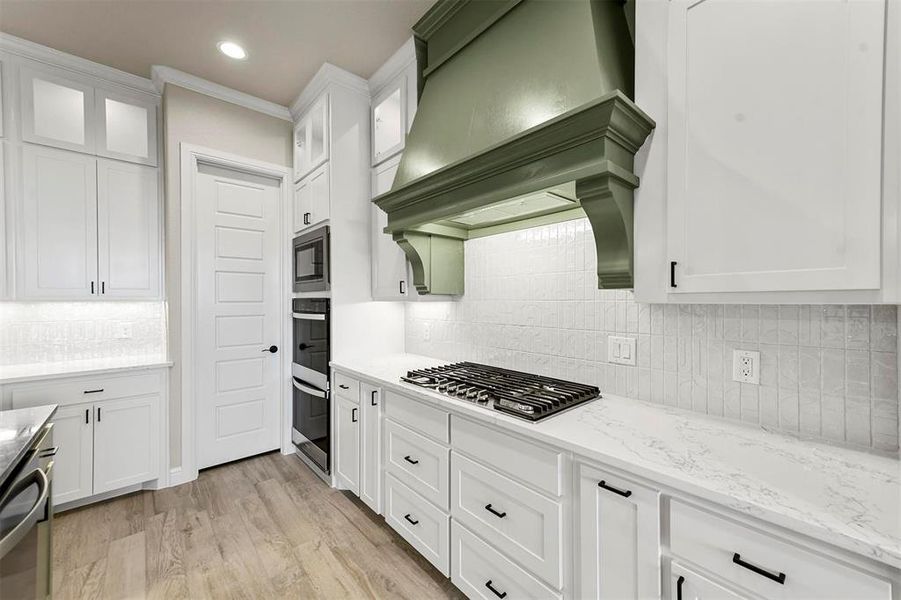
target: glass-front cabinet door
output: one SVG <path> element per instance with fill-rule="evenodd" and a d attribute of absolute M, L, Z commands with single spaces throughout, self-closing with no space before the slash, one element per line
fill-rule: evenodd
<path fill-rule="evenodd" d="M 295 182 L 300 180 L 309 170 L 308 163 L 309 165 L 308 122 L 304 117 L 298 123 L 294 130 L 294 178 Z"/>
<path fill-rule="evenodd" d="M 157 134 L 157 107 L 155 102 L 149 98 L 110 92 L 97 89 L 96 94 L 96 114 L 98 125 L 97 155 L 153 166 L 157 166 L 157 148 L 156 144 Z"/>
<path fill-rule="evenodd" d="M 372 128 L 372 166 L 376 165 L 403 149 L 405 138 L 405 126 L 406 122 L 405 109 L 406 79 L 402 77 L 397 80 L 396 84 L 392 85 L 378 94 L 373 100 L 371 120 Z"/>
<path fill-rule="evenodd" d="M 309 152 L 309 170 L 316 168 L 328 159 L 329 146 L 328 133 L 328 95 L 325 94 L 313 105 L 308 114 L 309 129 L 310 133 Z"/>
<path fill-rule="evenodd" d="M 24 66 L 20 70 L 20 92 L 22 119 L 22 138 L 25 141 L 93 154 L 95 149 L 94 128 L 94 91 L 92 87 L 67 78 L 55 70 L 39 70 Z"/>

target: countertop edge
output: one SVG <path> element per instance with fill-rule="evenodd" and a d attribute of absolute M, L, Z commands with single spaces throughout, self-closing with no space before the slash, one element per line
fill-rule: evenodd
<path fill-rule="evenodd" d="M 88 368 L 69 371 L 57 371 L 46 373 L 39 373 L 6 377 L 0 375 L 0 385 L 19 383 L 42 380 L 62 379 L 74 377 L 109 374 L 135 370 L 145 370 L 167 368 L 171 368 L 174 363 L 168 359 L 156 362 L 150 362 L 141 364 Z"/>
<path fill-rule="evenodd" d="M 332 361 L 330 366 L 361 378 L 381 383 L 383 387 L 437 406 L 451 413 L 481 421 L 518 435 L 532 438 L 539 442 L 569 451 L 581 458 L 599 462 L 671 488 L 675 491 L 699 498 L 716 505 L 840 548 L 856 555 L 901 570 L 901 549 L 890 548 L 787 515 L 772 510 L 767 507 L 745 502 L 721 494 L 701 481 L 677 477 L 665 472 L 582 446 L 537 430 L 529 430 L 511 417 L 487 412 L 481 408 L 475 408 L 398 381 L 390 381 L 379 375 L 356 368 L 342 361 Z M 439 363 L 453 362 L 428 359 Z"/>

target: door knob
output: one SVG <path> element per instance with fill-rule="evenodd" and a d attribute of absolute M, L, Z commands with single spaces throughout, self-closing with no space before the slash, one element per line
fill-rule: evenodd
<path fill-rule="evenodd" d="M 278 347 L 275 345 L 273 345 L 268 348 L 262 350 L 262 352 L 266 352 L 275 353 L 278 351 Z"/>
<path fill-rule="evenodd" d="M 298 345 L 298 349 L 301 350 L 305 350 L 313 347 L 313 345 L 304 343 L 301 343 Z"/>

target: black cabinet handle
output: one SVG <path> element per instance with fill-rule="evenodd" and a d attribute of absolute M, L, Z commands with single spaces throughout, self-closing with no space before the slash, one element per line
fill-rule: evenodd
<path fill-rule="evenodd" d="M 91 294 L 94 294 L 95 292 L 95 285 L 94 281 L 91 281 Z"/>
<path fill-rule="evenodd" d="M 734 553 L 732 562 L 757 574 L 774 581 L 782 585 L 784 585 L 786 577 L 785 573 L 780 572 L 776 574 L 761 568 L 757 566 L 742 560 L 739 553 Z"/>
<path fill-rule="evenodd" d="M 100 422 L 101 420 L 101 407 L 97 407 L 97 421 Z"/>
<path fill-rule="evenodd" d="M 357 412 L 358 408 L 352 408 L 352 415 L 351 413 L 352 418 L 352 422 L 357 422 Z"/>
<path fill-rule="evenodd" d="M 677 262 L 675 261 L 671 261 L 670 266 L 670 287 L 676 288 L 677 286 L 675 279 L 675 273 Z"/>
<path fill-rule="evenodd" d="M 103 282 L 101 282 L 101 294 L 105 294 L 105 281 Z"/>
<path fill-rule="evenodd" d="M 343 385 L 344 384 L 339 384 L 339 388 L 346 390 L 349 389 L 349 386 Z"/>
<path fill-rule="evenodd" d="M 404 294 L 406 293 L 405 288 L 405 281 L 401 280 L 400 282 L 399 280 L 399 290 L 400 294 Z"/>
<path fill-rule="evenodd" d="M 376 397 L 376 396 L 378 392 L 377 390 L 373 390 L 372 392 L 371 390 L 371 406 L 377 406 Z"/>
<path fill-rule="evenodd" d="M 490 512 L 496 516 L 500 518 L 504 518 L 507 514 L 506 512 L 499 512 L 492 508 L 492 506 L 489 502 L 485 507 L 486 510 Z"/>
<path fill-rule="evenodd" d="M 310 221 L 311 213 L 307 212 L 303 214 L 303 222 L 305 225 L 309 225 Z"/>
<path fill-rule="evenodd" d="M 630 490 L 623 490 L 607 485 L 605 480 L 603 480 L 598 483 L 598 486 L 606 490 L 628 498 L 633 494 Z"/>
<path fill-rule="evenodd" d="M 412 519 L 410 514 L 406 514 L 404 517 L 407 521 L 413 525 L 417 525 L 420 521 Z"/>
<path fill-rule="evenodd" d="M 419 460 L 415 460 L 413 459 L 408 455 L 404 457 L 405 458 L 403 459 L 411 464 L 415 465 L 419 463 Z"/>
<path fill-rule="evenodd" d="M 682 589 L 683 583 L 684 585 L 685 577 L 680 575 L 677 580 L 676 589 L 676 600 L 682 600 L 683 596 Z"/>
<path fill-rule="evenodd" d="M 89 422 L 89 417 L 90 409 L 85 409 L 85 424 L 88 424 Z"/>
<path fill-rule="evenodd" d="M 88 390 L 83 391 L 83 394 L 89 394 L 100 393 L 104 391 L 104 388 L 98 388 L 100 389 Z"/>
<path fill-rule="evenodd" d="M 264 348 L 262 351 L 263 353 L 267 352 L 272 353 L 277 353 L 278 349 L 277 345 L 272 345 L 268 348 Z"/>
<path fill-rule="evenodd" d="M 488 580 L 485 584 L 486 587 L 491 591 L 499 598 L 504 598 L 508 595 L 507 594 L 506 592 L 500 592 L 492 586 L 492 580 Z"/>

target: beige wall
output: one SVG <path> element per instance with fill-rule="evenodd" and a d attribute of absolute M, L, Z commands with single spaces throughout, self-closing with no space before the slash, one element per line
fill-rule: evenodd
<path fill-rule="evenodd" d="M 180 466 L 182 461 L 181 434 L 181 332 L 180 280 L 181 276 L 180 235 L 180 143 L 194 144 L 253 159 L 288 166 L 292 163 L 292 123 L 172 85 L 166 85 L 163 96 L 166 196 L 166 282 L 169 305 L 169 344 L 170 358 L 174 364 L 170 376 L 170 467 Z"/>

